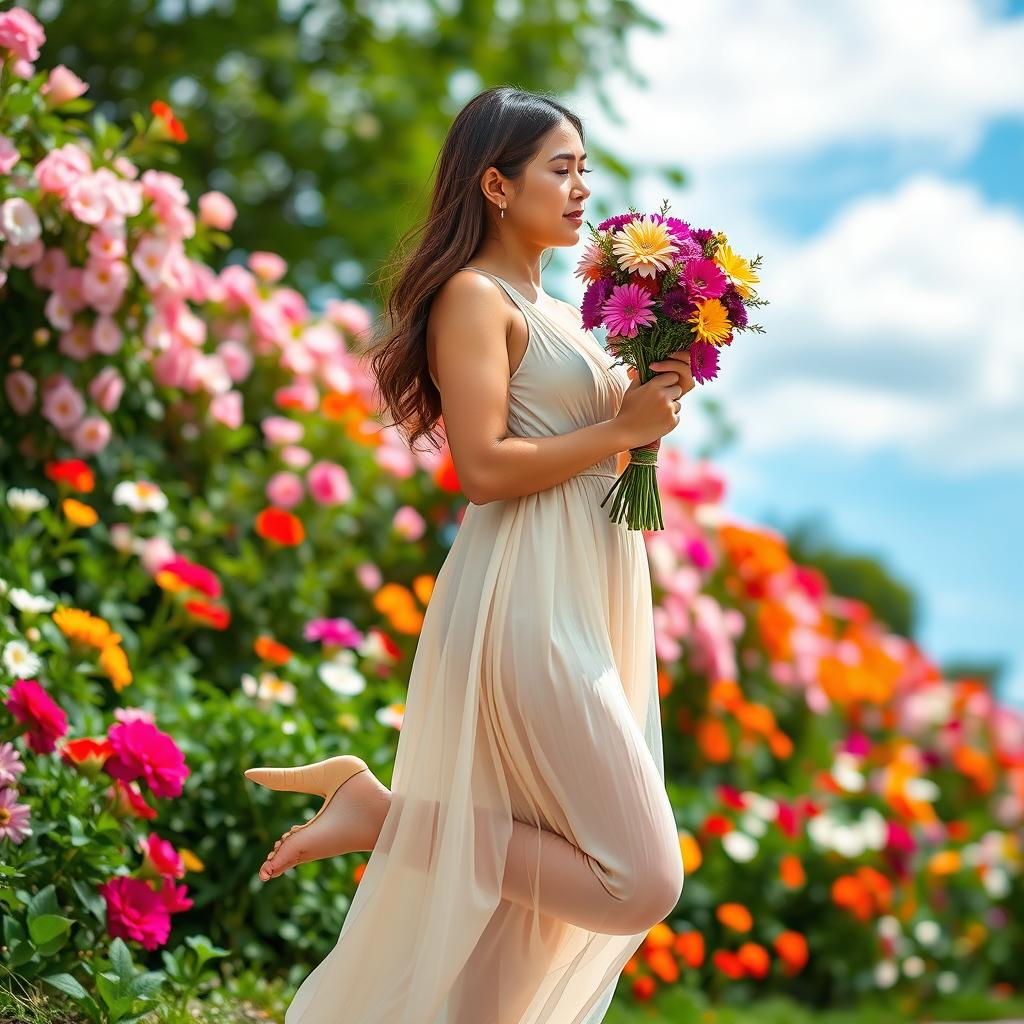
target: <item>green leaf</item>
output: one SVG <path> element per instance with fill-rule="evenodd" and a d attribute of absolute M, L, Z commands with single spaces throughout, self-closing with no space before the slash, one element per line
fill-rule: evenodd
<path fill-rule="evenodd" d="M 42 914 L 29 919 L 29 931 L 32 941 L 38 946 L 51 942 L 60 935 L 66 936 L 74 919 L 54 914 Z"/>
<path fill-rule="evenodd" d="M 123 982 L 129 981 L 134 975 L 134 967 L 130 952 L 124 941 L 118 937 L 111 942 L 109 953 L 110 960 L 116 974 Z"/>

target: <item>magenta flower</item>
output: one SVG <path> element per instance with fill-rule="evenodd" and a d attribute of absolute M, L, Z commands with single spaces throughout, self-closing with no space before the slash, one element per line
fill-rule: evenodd
<path fill-rule="evenodd" d="M 144 839 L 140 841 L 140 846 L 144 856 L 143 872 L 153 877 L 182 878 L 185 873 L 185 866 L 181 855 L 177 852 L 172 843 L 151 833 Z"/>
<path fill-rule="evenodd" d="M 36 680 L 17 680 L 10 688 L 5 705 L 13 717 L 27 726 L 25 734 L 27 744 L 36 754 L 51 753 L 55 748 L 57 739 L 66 734 L 68 730 L 66 714 L 54 701 Z"/>
<path fill-rule="evenodd" d="M 159 570 L 171 572 L 190 587 L 201 592 L 210 597 L 217 598 L 221 596 L 222 590 L 218 577 L 209 569 L 176 555 L 161 565 Z"/>
<path fill-rule="evenodd" d="M 165 877 L 159 891 L 159 895 L 165 907 L 170 914 L 190 909 L 193 905 L 193 901 L 187 897 L 187 885 L 176 886 L 170 878 Z"/>
<path fill-rule="evenodd" d="M 311 620 L 305 625 L 304 636 L 306 640 L 322 642 L 329 645 L 355 648 L 363 641 L 363 633 L 347 618 L 322 618 Z"/>
<path fill-rule="evenodd" d="M 98 888 L 106 903 L 108 932 L 110 936 L 137 941 L 147 950 L 153 950 L 166 943 L 170 930 L 170 913 L 162 896 L 143 880 L 127 876 L 116 876 Z"/>
<path fill-rule="evenodd" d="M 17 789 L 4 787 L 0 791 L 0 840 L 7 839 L 15 844 L 19 844 L 27 837 L 32 834 L 32 830 L 28 823 L 30 811 L 29 805 L 16 803 Z"/>
<path fill-rule="evenodd" d="M 615 285 L 611 294 L 601 307 L 604 321 L 610 335 L 618 337 L 635 337 L 640 327 L 654 323 L 656 318 L 653 308 L 653 298 L 648 291 L 635 284 Z"/>
<path fill-rule="evenodd" d="M 718 348 L 712 344 L 696 339 L 689 348 L 691 373 L 696 382 L 703 383 L 716 377 L 718 370 Z"/>
<path fill-rule="evenodd" d="M 728 281 L 718 264 L 711 260 L 700 258 L 688 261 L 683 268 L 682 279 L 688 295 L 691 299 L 696 300 L 720 297 L 726 289 Z"/>
<path fill-rule="evenodd" d="M 184 781 L 191 772 L 184 763 L 184 755 L 171 737 L 148 722 L 136 720 L 114 724 L 107 734 L 114 751 L 104 766 L 107 773 L 113 778 L 129 782 L 143 777 L 156 797 L 174 797 L 181 794 Z"/>

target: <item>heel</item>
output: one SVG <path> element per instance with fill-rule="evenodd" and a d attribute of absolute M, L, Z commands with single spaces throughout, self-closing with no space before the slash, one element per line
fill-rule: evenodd
<path fill-rule="evenodd" d="M 247 779 L 272 790 L 317 795 L 327 798 L 357 772 L 367 769 L 368 765 L 360 758 L 354 755 L 340 755 L 306 765 L 290 767 L 257 767 L 246 770 L 244 774 Z"/>

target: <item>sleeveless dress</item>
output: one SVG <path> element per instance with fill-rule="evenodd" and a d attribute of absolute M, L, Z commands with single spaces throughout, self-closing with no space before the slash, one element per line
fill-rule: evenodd
<path fill-rule="evenodd" d="M 650 576 L 643 534 L 612 522 L 600 502 L 616 476 L 614 454 L 552 488 L 510 499 L 469 506 L 437 576 L 414 654 L 391 784 L 392 804 L 342 925 L 337 944 L 303 981 L 285 1015 L 286 1024 L 598 1024 L 605 1016 L 623 967 L 647 936 L 593 932 L 501 897 L 503 870 L 513 819 L 560 834 L 614 872 L 627 843 L 639 844 L 653 821 L 676 832 L 665 788 Z M 509 432 L 521 436 L 559 435 L 614 416 L 630 377 L 590 332 L 558 322 L 503 280 L 476 267 L 500 285 L 524 314 L 528 327 L 528 349 L 510 379 Z"/>

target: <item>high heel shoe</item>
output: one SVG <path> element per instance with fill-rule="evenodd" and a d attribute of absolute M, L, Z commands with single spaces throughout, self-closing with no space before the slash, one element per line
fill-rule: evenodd
<path fill-rule="evenodd" d="M 309 826 L 324 813 L 337 791 L 353 776 L 369 768 L 365 761 L 354 755 L 340 755 L 306 765 L 290 767 L 258 767 L 245 770 L 244 776 L 251 781 L 277 791 L 295 792 L 323 796 L 324 803 L 310 820 L 293 827 L 278 840 L 278 846 L 291 835 Z M 272 860 L 277 851 L 277 845 L 266 859 Z"/>

